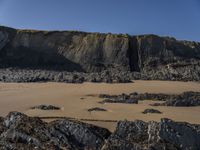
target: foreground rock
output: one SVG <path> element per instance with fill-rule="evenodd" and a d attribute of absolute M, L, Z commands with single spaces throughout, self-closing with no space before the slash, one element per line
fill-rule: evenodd
<path fill-rule="evenodd" d="M 112 149 L 119 150 L 199 150 L 200 144 L 200 135 L 199 128 L 200 130 L 200 125 L 192 125 L 187 123 L 175 122 L 169 119 L 161 119 L 160 123 L 152 121 L 147 123 L 139 120 L 133 122 L 129 121 L 121 121 L 119 122 L 115 131 L 107 140 L 102 149 L 105 150 L 114 150 Z"/>
<path fill-rule="evenodd" d="M 16 112 L 10 112 L 7 117 L 1 119 L 0 126 L 0 149 L 25 149 L 23 150 L 30 149 L 69 149 L 73 150 L 78 149 L 100 149 L 104 143 L 104 141 L 111 133 L 106 129 L 98 127 L 88 124 L 76 121 L 66 120 L 60 120 L 54 121 L 48 124 L 44 122 L 37 118 L 32 118 L 20 113 Z"/>
<path fill-rule="evenodd" d="M 146 109 L 142 112 L 143 114 L 154 113 L 161 114 L 163 112 L 158 111 L 160 110 L 152 109 Z"/>
<path fill-rule="evenodd" d="M 61 108 L 56 106 L 50 105 L 36 105 L 38 106 L 31 107 L 31 109 L 35 109 L 48 110 L 60 110 Z"/>
<path fill-rule="evenodd" d="M 200 92 L 195 92 L 190 91 L 175 95 L 166 94 L 144 93 L 140 94 L 135 92 L 133 93 L 128 94 L 114 95 L 100 94 L 99 97 L 105 99 L 99 103 L 132 103 L 136 104 L 141 100 L 146 100 L 163 101 L 163 103 L 155 103 L 150 105 L 155 106 L 174 106 L 178 107 L 182 106 L 183 107 L 196 106 L 200 106 Z"/>
<path fill-rule="evenodd" d="M 0 118 L 0 149 L 5 150 L 16 149 L 25 150 L 30 149 L 53 150 L 57 149 L 80 150 L 126 150 L 199 150 L 200 144 L 200 125 L 195 125 L 187 123 L 181 122 L 175 122 L 169 119 L 161 119 L 161 122 L 144 122 L 139 120 L 133 121 L 119 121 L 117 125 L 116 130 L 112 134 L 106 129 L 102 128 L 92 125 L 73 120 L 66 119 L 58 120 L 48 123 L 44 122 L 38 118 L 34 117 L 29 117 L 21 113 L 17 112 L 11 112 L 4 118 Z"/>

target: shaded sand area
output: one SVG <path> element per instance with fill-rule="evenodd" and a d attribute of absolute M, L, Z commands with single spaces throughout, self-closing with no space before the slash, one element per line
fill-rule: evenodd
<path fill-rule="evenodd" d="M 60 83 L 0 83 L 0 115 L 3 116 L 7 115 L 8 112 L 13 111 L 20 111 L 27 114 L 31 116 L 48 117 L 71 117 L 79 119 L 83 119 L 100 120 L 98 121 L 88 121 L 91 123 L 95 124 L 99 126 L 105 127 L 113 131 L 116 124 L 115 120 L 125 120 L 123 119 L 132 120 L 139 119 L 147 121 L 152 120 L 158 121 L 164 117 L 176 120 L 177 121 L 186 121 L 192 123 L 200 123 L 200 107 L 178 107 L 152 106 L 148 105 L 155 102 L 151 101 L 140 101 L 139 104 L 103 104 L 97 103 L 103 99 L 98 98 L 98 94 L 116 94 L 136 92 L 141 93 L 148 92 L 153 93 L 179 94 L 185 91 L 200 91 L 200 83 L 194 82 L 161 81 L 146 81 L 138 80 L 133 83 L 117 84 L 95 83 L 72 84 Z M 30 107 L 41 104 L 49 104 L 61 107 L 61 110 L 46 111 L 42 110 L 31 110 Z M 154 108 L 164 113 L 161 114 L 141 114 L 147 108 Z M 108 111 L 89 112 L 86 110 L 94 107 L 98 107 L 106 109 Z M 110 122 L 106 122 L 101 120 L 110 120 Z M 46 121 L 50 121 L 52 119 L 45 119 Z"/>

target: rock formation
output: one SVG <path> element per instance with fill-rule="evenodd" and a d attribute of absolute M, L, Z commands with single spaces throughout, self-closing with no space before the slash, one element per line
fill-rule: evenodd
<path fill-rule="evenodd" d="M 131 77 L 137 78 L 137 74 L 132 75 L 133 72 L 139 72 L 138 79 L 151 79 L 174 80 L 200 80 L 199 73 L 200 75 L 200 43 L 196 42 L 183 41 L 179 41 L 173 38 L 167 37 L 161 37 L 154 35 L 149 35 L 133 36 L 121 34 L 112 34 L 90 33 L 74 31 L 48 31 L 26 30 L 18 30 L 0 26 L 0 67 L 3 68 L 12 67 L 21 69 L 22 68 L 26 68 L 33 69 L 69 71 L 70 72 L 74 71 L 92 73 L 101 72 L 105 70 L 119 74 L 123 72 L 129 72 Z M 112 78 L 108 78 L 107 82 L 112 82 Z"/>
<path fill-rule="evenodd" d="M 98 107 L 95 107 L 91 108 L 87 110 L 88 112 L 99 111 L 108 111 L 106 109 Z"/>
<path fill-rule="evenodd" d="M 150 108 L 152 109 L 146 109 L 141 113 L 145 114 L 152 113 L 160 114 L 163 113 L 158 110 L 154 109 Z"/>
<path fill-rule="evenodd" d="M 49 105 L 39 105 L 31 107 L 31 109 L 35 109 L 48 110 L 60 110 L 61 108 L 57 106 Z"/>
<path fill-rule="evenodd" d="M 172 95 L 167 98 L 164 103 L 156 103 L 152 105 L 156 106 L 168 106 L 183 107 L 196 106 L 200 106 L 200 92 L 193 92 L 189 91 L 191 92 L 185 92 L 179 95 Z"/>
<path fill-rule="evenodd" d="M 175 122 L 169 119 L 161 119 L 161 122 L 156 122 L 152 121 L 147 123 L 139 120 L 134 121 L 121 121 L 119 122 L 115 131 L 106 141 L 102 149 L 105 150 L 114 150 L 112 149 L 119 150 L 198 150 L 200 146 L 199 139 L 200 141 L 199 125 L 194 125 L 186 123 L 179 122 Z"/>
<path fill-rule="evenodd" d="M 115 95 L 101 94 L 100 93 L 99 97 L 105 99 L 102 101 L 99 102 L 101 103 L 123 103 L 134 104 L 138 104 L 138 101 L 145 100 L 163 101 L 163 103 L 155 103 L 150 105 L 155 106 L 170 106 L 181 107 L 200 106 L 200 92 L 196 92 L 188 91 L 189 92 L 184 92 L 181 94 L 171 94 L 173 95 L 167 94 L 161 94 L 163 93 L 158 94 L 154 93 L 140 93 L 135 92 L 128 94 Z"/>
<path fill-rule="evenodd" d="M 106 129 L 85 123 L 73 120 L 65 119 L 57 120 L 47 123 L 43 121 L 36 117 L 29 117 L 21 113 L 17 112 L 11 112 L 4 118 L 0 118 L 0 149 L 4 150 L 17 149 L 24 150 L 31 149 L 39 149 L 43 150 L 47 149 L 52 150 L 58 149 L 65 150 L 63 149 L 76 150 L 137 150 L 198 150 L 200 146 L 200 125 L 196 125 L 183 122 L 175 122 L 169 119 L 163 119 L 159 122 L 149 121 L 151 122 L 144 122 L 140 120 L 132 121 L 119 121 L 115 130 L 112 134 Z"/>
<path fill-rule="evenodd" d="M 100 149 L 103 145 L 105 140 L 111 133 L 106 129 L 98 127 L 88 124 L 76 121 L 66 120 L 60 120 L 54 121 L 48 124 L 42 121 L 38 118 L 32 118 L 18 112 L 10 112 L 6 118 L 1 118 L 0 125 L 0 149 L 46 149 L 52 150 L 59 149 L 67 149 L 71 150 L 82 149 Z"/>

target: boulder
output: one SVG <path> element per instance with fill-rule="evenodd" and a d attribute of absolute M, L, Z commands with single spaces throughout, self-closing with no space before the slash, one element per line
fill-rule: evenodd
<path fill-rule="evenodd" d="M 163 112 L 158 111 L 160 110 L 152 109 L 146 109 L 141 113 L 145 114 L 152 113 L 161 114 Z"/>
<path fill-rule="evenodd" d="M 88 112 L 97 111 L 108 111 L 106 109 L 97 107 L 92 108 L 88 109 Z"/>

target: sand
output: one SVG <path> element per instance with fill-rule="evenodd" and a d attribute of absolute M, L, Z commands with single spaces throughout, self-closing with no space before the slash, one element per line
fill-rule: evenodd
<path fill-rule="evenodd" d="M 71 117 L 81 119 L 93 119 L 101 121 L 89 121 L 89 122 L 99 126 L 105 127 L 112 131 L 113 131 L 116 125 L 116 122 L 105 122 L 101 120 L 113 120 L 114 121 L 128 119 L 126 120 L 131 120 L 140 119 L 146 121 L 154 120 L 158 121 L 162 118 L 170 118 L 177 121 L 186 121 L 192 123 L 196 123 L 200 124 L 200 107 L 167 107 L 163 106 L 155 107 L 148 105 L 154 102 L 148 100 L 142 101 L 137 104 L 103 104 L 97 103 L 102 100 L 96 96 L 99 94 L 116 94 L 136 92 L 142 93 L 146 92 L 157 93 L 176 94 L 181 93 L 185 91 L 200 91 L 200 83 L 194 82 L 161 81 L 146 81 L 138 80 L 133 83 L 117 84 L 95 83 L 72 84 L 62 83 L 0 83 L 0 115 L 3 116 L 7 115 L 8 112 L 13 111 L 19 111 L 31 116 L 48 117 Z M 49 111 L 35 110 L 31 110 L 30 107 L 41 104 L 50 104 L 60 106 L 62 110 Z M 164 114 L 142 114 L 142 111 L 147 108 L 154 108 L 160 110 Z M 108 110 L 104 112 L 89 112 L 86 110 L 93 107 L 100 107 Z M 45 119 L 45 121 L 49 121 L 53 119 Z"/>

